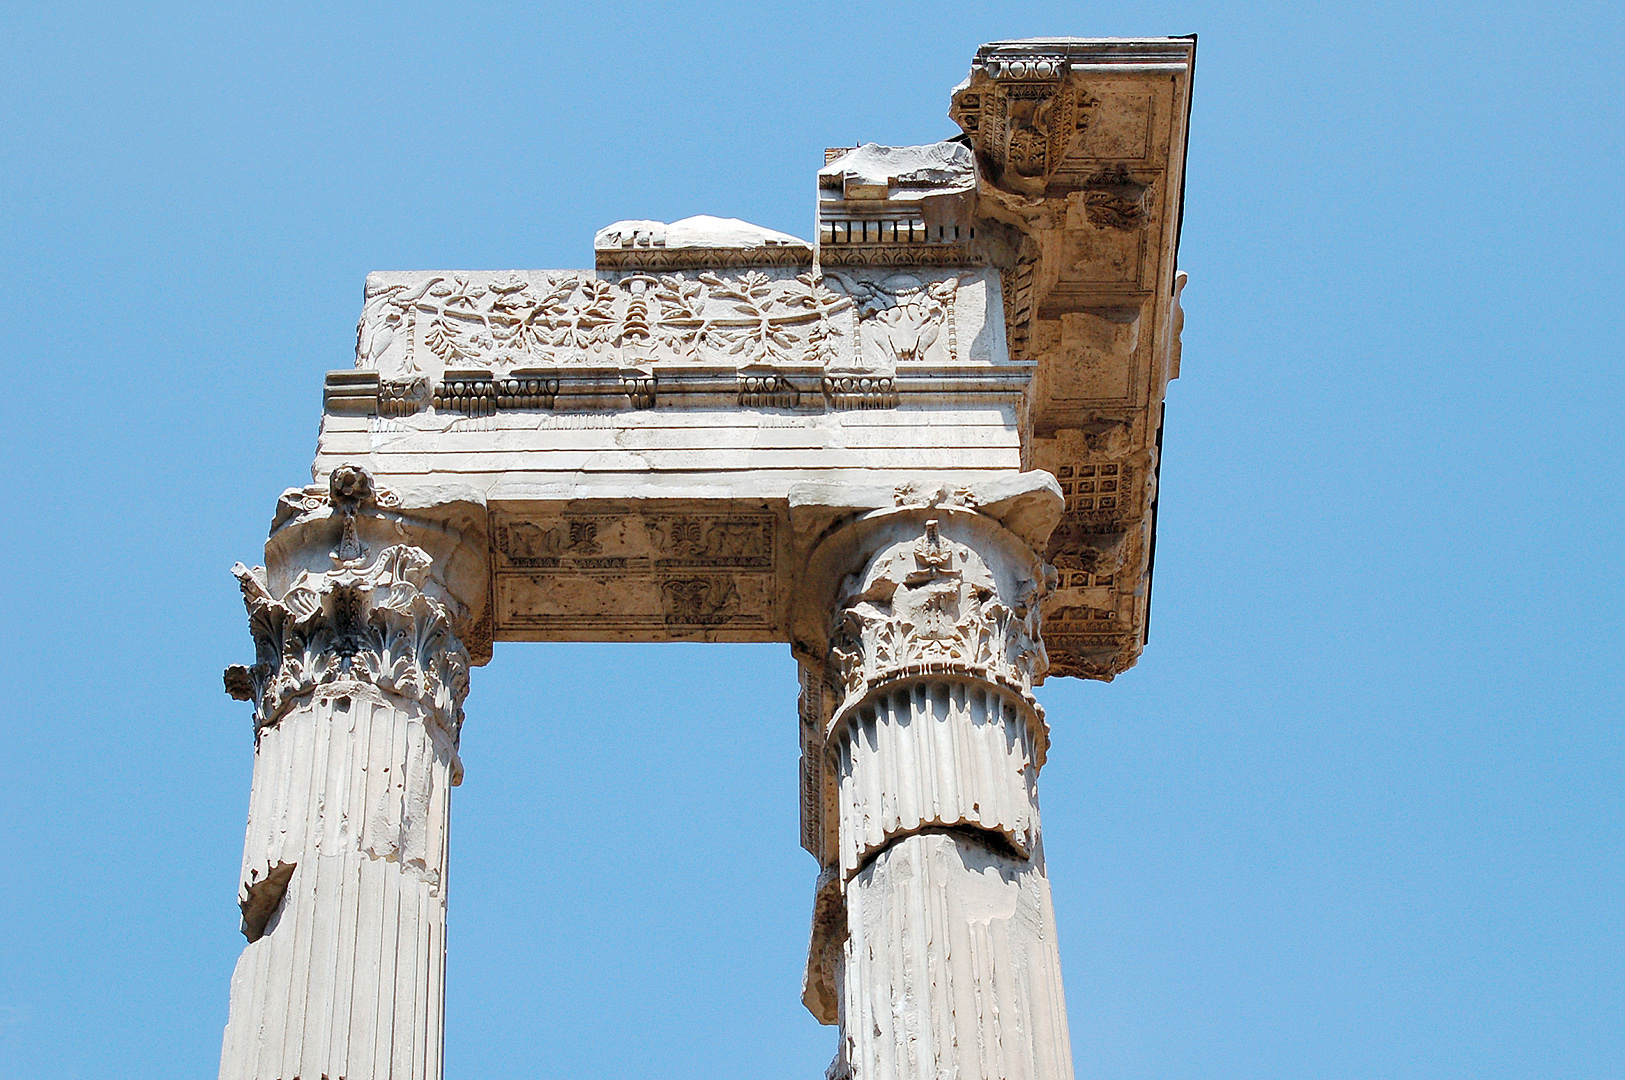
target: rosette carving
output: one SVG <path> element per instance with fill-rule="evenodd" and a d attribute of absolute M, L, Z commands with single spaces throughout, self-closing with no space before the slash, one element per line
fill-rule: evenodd
<path fill-rule="evenodd" d="M 238 564 L 232 569 L 241 586 L 257 653 L 253 666 L 234 665 L 226 670 L 226 688 L 233 697 L 254 702 L 256 729 L 274 725 L 296 700 L 324 686 L 350 680 L 368 683 L 382 691 L 416 700 L 431 712 L 455 741 L 463 718 L 462 705 L 469 686 L 469 655 L 452 628 L 456 602 L 436 588 L 430 577 L 431 557 L 419 547 L 402 545 L 385 548 L 370 565 L 344 565 L 323 573 L 302 572 L 280 599 L 269 592 L 267 571 Z"/>

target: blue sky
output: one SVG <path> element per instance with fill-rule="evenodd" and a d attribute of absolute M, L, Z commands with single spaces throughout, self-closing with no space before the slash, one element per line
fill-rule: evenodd
<path fill-rule="evenodd" d="M 11 419 L 0 432 L 9 491 L 0 523 L 0 1080 L 212 1076 L 239 937 L 234 899 L 253 748 L 247 708 L 221 693 L 220 669 L 252 655 L 230 563 L 256 560 L 277 492 L 308 480 L 324 371 L 349 365 L 364 275 L 373 269 L 589 266 L 592 232 L 612 220 L 715 213 L 807 236 L 823 146 L 946 138 L 948 94 L 982 41 L 1023 36 L 1200 34 L 1181 264 L 1189 273 L 1183 376 L 1169 391 L 1154 620 L 1144 661 L 1110 686 L 1057 680 L 1042 689 L 1055 741 L 1041 784 L 1077 1071 L 1084 1078 L 1588 1078 L 1625 1076 L 1625 742 L 1621 726 L 1621 204 L 1621 12 L 1617 5 L 1028 4 L 1014 5 L 8 5 L 0 15 L 0 269 L 13 298 L 0 350 Z M 797 1002 L 816 866 L 796 845 L 795 674 L 786 646 L 507 646 L 474 678 L 453 824 L 446 1080 L 568 1076 L 774 1079 L 820 1075 L 835 1041 Z"/>

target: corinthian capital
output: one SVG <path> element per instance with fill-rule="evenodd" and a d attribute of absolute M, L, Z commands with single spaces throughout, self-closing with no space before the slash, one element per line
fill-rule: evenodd
<path fill-rule="evenodd" d="M 943 517 L 914 514 L 914 522 L 898 522 L 892 538 L 858 574 L 849 578 L 834 615 L 828 671 L 845 704 L 854 702 L 875 688 L 907 676 L 957 674 L 999 684 L 1027 696 L 1048 666 L 1039 627 L 1039 606 L 1050 580 L 1039 557 L 1013 542 L 995 546 L 984 539 L 976 546 L 945 536 Z M 957 520 L 955 532 L 966 532 Z"/>
<path fill-rule="evenodd" d="M 469 655 L 452 628 L 461 605 L 431 579 L 432 557 L 418 546 L 398 545 L 384 548 L 370 564 L 334 558 L 340 565 L 326 572 L 301 571 L 280 597 L 273 593 L 266 568 L 233 567 L 242 589 L 257 654 L 253 667 L 236 665 L 226 671 L 227 690 L 237 699 L 254 701 L 257 729 L 274 725 L 293 703 L 325 686 L 347 682 L 366 683 L 383 692 L 419 701 L 455 741 L 462 719 L 462 704 L 468 689 Z"/>
<path fill-rule="evenodd" d="M 907 484 L 898 487 L 886 505 L 834 520 L 811 558 L 800 610 L 805 658 L 820 663 L 832 695 L 826 717 L 833 719 L 892 682 L 924 676 L 957 675 L 1012 691 L 1030 702 L 1032 686 L 1041 681 L 1049 664 L 1041 634 L 1040 605 L 1054 586 L 1054 572 L 1039 554 L 1058 513 L 1053 480 L 1039 474 L 1025 474 L 999 483 L 959 487 Z"/>

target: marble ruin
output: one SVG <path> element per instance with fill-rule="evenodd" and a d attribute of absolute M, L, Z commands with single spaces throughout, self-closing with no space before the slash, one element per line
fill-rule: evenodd
<path fill-rule="evenodd" d="M 367 280 L 353 368 L 328 374 L 313 485 L 283 494 L 260 569 L 238 568 L 256 659 L 226 671 L 227 691 L 254 706 L 255 766 L 239 898 L 247 944 L 232 980 L 221 1080 L 436 1080 L 441 1076 L 447 828 L 470 670 L 490 660 L 493 641 L 787 641 L 800 668 L 801 839 L 818 864 L 803 1002 L 840 1033 L 829 1080 L 1071 1077 L 1072 1063 L 1036 792 L 1051 733 L 1034 691 L 1048 675 L 1108 680 L 1135 664 L 1147 636 L 1164 389 L 1178 374 L 1182 276 L 1176 266 L 1194 39 L 1002 41 L 979 49 L 949 108 L 963 135 L 931 146 L 832 148 L 817 173 L 814 242 L 722 218 L 616 222 L 595 234 L 595 269 L 373 273 Z"/>

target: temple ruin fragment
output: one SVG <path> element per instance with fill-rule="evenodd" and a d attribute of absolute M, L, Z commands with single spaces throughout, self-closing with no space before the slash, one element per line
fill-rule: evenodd
<path fill-rule="evenodd" d="M 1182 275 L 1176 268 L 1194 39 L 1000 41 L 980 48 L 948 111 L 964 134 L 933 146 L 851 146 L 824 151 L 812 242 L 733 220 L 621 221 L 597 231 L 593 270 L 378 272 L 367 277 L 354 366 L 328 374 L 313 483 L 280 496 L 261 568 L 238 567 L 256 659 L 226 671 L 227 690 L 254 707 L 255 765 L 239 897 L 246 944 L 232 981 L 221 1080 L 438 1080 L 441 1074 L 449 810 L 471 670 L 490 661 L 493 641 L 786 641 L 800 670 L 801 842 L 817 861 L 803 1002 L 840 1036 L 829 1079 L 1070 1078 L 1073 1066 L 1036 794 L 1051 732 L 1035 692 L 1047 676 L 1109 680 L 1136 663 L 1147 636 L 1165 387 L 1179 373 Z"/>

